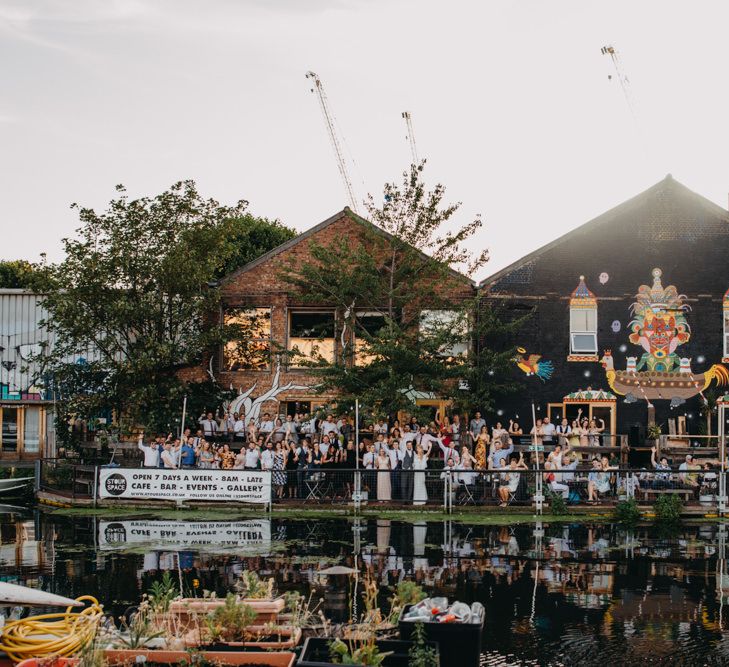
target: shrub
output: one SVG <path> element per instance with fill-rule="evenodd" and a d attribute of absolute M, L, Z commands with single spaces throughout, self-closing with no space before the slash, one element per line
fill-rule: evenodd
<path fill-rule="evenodd" d="M 439 667 L 439 653 L 435 647 L 427 645 L 427 639 L 423 622 L 419 622 L 415 624 L 415 629 L 413 635 L 413 645 L 409 650 L 409 667 Z"/>
<path fill-rule="evenodd" d="M 624 501 L 620 501 L 615 507 L 614 514 L 614 520 L 618 523 L 622 524 L 633 525 L 639 521 L 641 517 L 641 514 L 636 501 L 634 497 Z"/>
<path fill-rule="evenodd" d="M 230 642 L 244 641 L 247 636 L 247 629 L 256 618 L 257 614 L 253 608 L 243 603 L 239 602 L 234 594 L 230 593 L 227 597 L 224 605 L 216 608 L 213 613 L 209 614 L 205 620 L 210 637 L 213 642 L 219 641 Z"/>
<path fill-rule="evenodd" d="M 552 492 L 547 492 L 547 498 L 550 509 L 550 513 L 553 515 L 565 515 L 570 513 L 567 503 L 563 496 L 560 494 L 556 494 Z"/>
<path fill-rule="evenodd" d="M 680 521 L 683 504 L 681 497 L 677 494 L 662 494 L 657 499 L 654 505 L 655 516 L 656 522 L 664 522 L 671 523 Z"/>

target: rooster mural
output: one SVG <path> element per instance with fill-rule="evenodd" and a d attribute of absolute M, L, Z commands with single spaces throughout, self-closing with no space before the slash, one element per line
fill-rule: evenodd
<path fill-rule="evenodd" d="M 513 360 L 520 369 L 528 376 L 538 376 L 543 382 L 551 378 L 554 371 L 553 362 L 546 360 L 542 360 L 541 355 L 533 354 L 527 355 L 525 348 L 519 347 L 517 349 L 518 355 Z"/>

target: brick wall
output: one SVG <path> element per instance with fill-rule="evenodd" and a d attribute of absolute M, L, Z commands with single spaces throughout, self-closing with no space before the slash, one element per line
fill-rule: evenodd
<path fill-rule="evenodd" d="M 309 246 L 313 242 L 325 246 L 335 243 L 352 243 L 361 237 L 377 244 L 377 236 L 369 234 L 363 237 L 363 223 L 350 216 L 345 210 L 329 224 L 270 258 L 255 265 L 249 269 L 236 272 L 225 278 L 221 289 L 224 306 L 272 307 L 271 324 L 272 340 L 283 348 L 286 344 L 288 309 L 292 307 L 316 308 L 309 299 L 305 301 L 295 288 L 280 276 L 284 267 L 295 267 L 312 260 Z M 220 354 L 217 350 L 215 358 L 216 377 L 220 385 L 246 389 L 256 383 L 255 395 L 260 395 L 271 387 L 276 367 L 261 371 L 242 371 L 228 372 L 221 369 Z M 450 275 L 434 285 L 437 293 L 457 301 L 472 298 L 475 292 L 471 281 L 464 276 Z M 293 383 L 297 385 L 312 386 L 318 379 L 308 370 L 282 369 L 279 385 Z M 277 396 L 280 401 L 288 401 L 320 399 L 323 403 L 328 398 L 307 390 L 292 389 Z M 192 369 L 186 369 L 182 376 L 193 380 L 207 379 L 206 365 Z M 324 301 L 322 307 L 328 306 Z"/>

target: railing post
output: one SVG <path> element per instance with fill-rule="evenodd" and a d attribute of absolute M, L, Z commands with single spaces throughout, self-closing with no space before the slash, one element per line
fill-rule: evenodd
<path fill-rule="evenodd" d="M 355 512 L 359 512 L 361 505 L 361 472 L 358 470 L 354 470 L 353 496 L 352 494 L 353 505 Z"/>
<path fill-rule="evenodd" d="M 43 460 L 39 459 L 34 462 L 34 493 L 36 494 L 40 491 L 41 485 L 41 475 L 42 461 Z"/>
<path fill-rule="evenodd" d="M 535 482 L 535 509 L 538 516 L 541 516 L 543 513 L 543 504 L 544 500 L 543 487 L 543 480 L 542 475 L 539 469 L 537 467 L 536 471 Z"/>
<path fill-rule="evenodd" d="M 93 507 L 96 508 L 97 506 L 98 491 L 99 475 L 99 466 L 95 464 L 94 469 L 93 492 Z"/>

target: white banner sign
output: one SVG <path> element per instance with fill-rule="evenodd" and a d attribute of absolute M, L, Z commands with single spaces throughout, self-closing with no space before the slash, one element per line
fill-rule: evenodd
<path fill-rule="evenodd" d="M 207 547 L 233 548 L 247 550 L 253 549 L 260 554 L 268 553 L 271 545 L 271 520 L 259 520 L 196 522 L 151 520 L 101 521 L 99 525 L 99 547 L 106 549 L 116 549 L 143 544 L 163 550 L 173 549 L 178 550 L 203 550 Z"/>
<path fill-rule="evenodd" d="M 265 504 L 271 502 L 271 472 L 243 470 L 186 470 L 103 468 L 99 472 L 99 498 L 108 498 L 225 501 Z"/>

